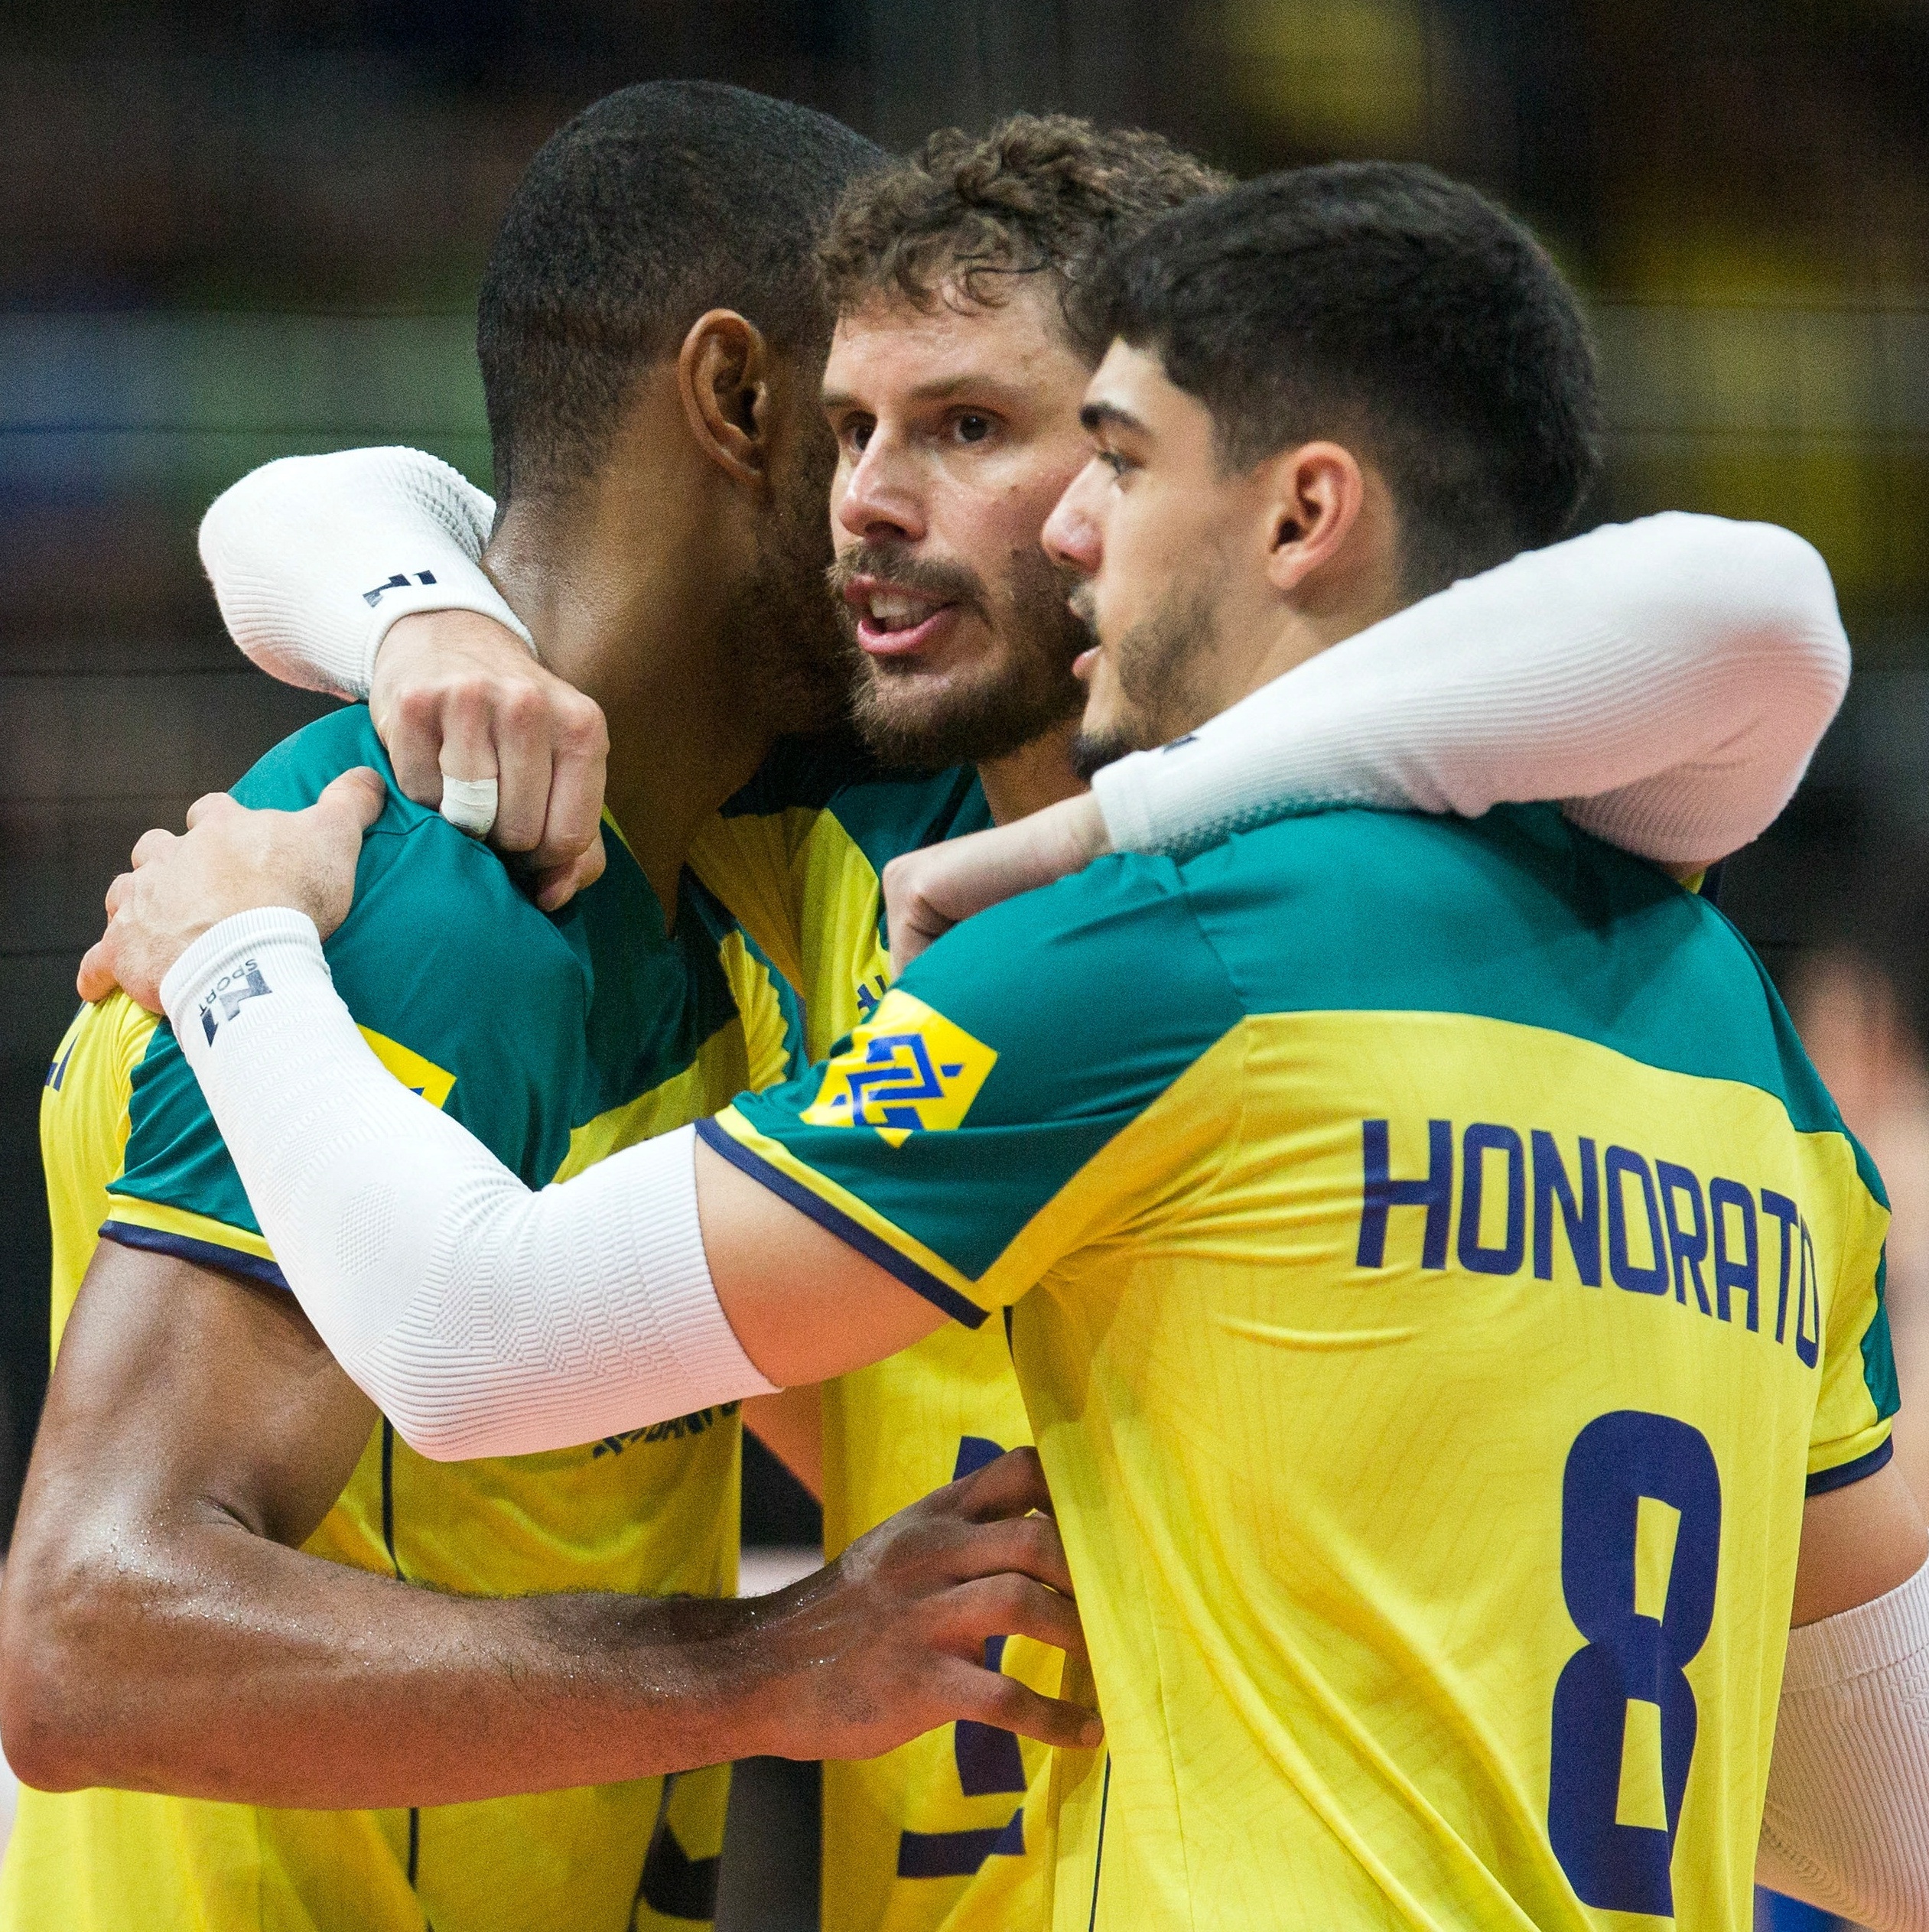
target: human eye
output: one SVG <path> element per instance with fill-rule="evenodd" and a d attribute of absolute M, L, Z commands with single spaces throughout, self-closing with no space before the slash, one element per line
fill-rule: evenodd
<path fill-rule="evenodd" d="M 853 457 L 860 456 L 867 447 L 875 429 L 874 420 L 867 417 L 854 416 L 845 419 L 838 429 L 839 441 L 844 449 Z"/>
<path fill-rule="evenodd" d="M 957 413 L 951 420 L 951 434 L 957 441 L 967 444 L 974 444 L 984 441 L 994 434 L 997 427 L 997 419 L 984 411 L 965 411 Z"/>

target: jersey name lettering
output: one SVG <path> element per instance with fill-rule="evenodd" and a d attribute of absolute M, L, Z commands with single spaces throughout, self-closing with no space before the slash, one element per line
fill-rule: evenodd
<path fill-rule="evenodd" d="M 1762 1332 L 1771 1315 L 1773 1340 L 1791 1345 L 1804 1368 L 1816 1366 L 1820 1348 L 1820 1278 L 1812 1230 L 1795 1200 L 1718 1174 L 1704 1180 L 1687 1166 L 1579 1135 L 1567 1154 L 1550 1132 L 1491 1122 L 1472 1122 L 1457 1134 L 1450 1120 L 1428 1120 L 1424 1170 L 1396 1175 L 1390 1120 L 1361 1120 L 1362 1185 L 1356 1266 L 1384 1268 L 1391 1215 L 1400 1208 L 1420 1208 L 1420 1267 L 1445 1270 L 1450 1244 L 1458 1267 L 1469 1273 L 1552 1280 L 1557 1240 L 1565 1245 L 1582 1284 L 1599 1287 L 1605 1279 L 1626 1292 L 1673 1298 L 1705 1316 Z M 1764 1277 L 1765 1220 L 1774 1226 L 1765 1241 L 1777 1268 L 1771 1309 Z"/>

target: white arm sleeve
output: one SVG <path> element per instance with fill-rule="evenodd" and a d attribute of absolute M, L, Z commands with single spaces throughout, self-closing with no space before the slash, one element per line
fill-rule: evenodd
<path fill-rule="evenodd" d="M 1929 1566 L 1904 1585 L 1871 1602 L 1791 1631 L 1778 1712 L 1758 1866 L 1761 1882 L 1838 1914 L 1874 1932 L 1922 1932 L 1929 1927 Z"/>
<path fill-rule="evenodd" d="M 1850 657 L 1826 564 L 1810 545 L 1778 527 L 1673 512 L 1595 532 L 1514 560 L 1421 601 L 1309 660 L 1172 746 L 1128 757 L 1100 772 L 1094 782 L 1114 849 L 1184 853 L 1294 804 L 1358 804 L 1477 816 L 1498 802 L 1560 798 L 1576 823 L 1625 849 L 1674 866 L 1709 864 L 1760 835 L 1791 798 L 1846 688 Z"/>
<path fill-rule="evenodd" d="M 162 997 L 285 1277 L 333 1355 L 415 1449 L 438 1460 L 525 1453 L 574 1445 L 773 1389 L 737 1343 L 712 1286 L 697 1215 L 692 1127 L 619 1152 L 571 1181 L 533 1193 L 460 1125 L 403 1087 L 376 1061 L 335 991 L 313 924 L 301 914 L 275 909 L 235 916 L 205 934 L 168 975 Z"/>
<path fill-rule="evenodd" d="M 200 531 L 200 555 L 229 631 L 249 658 L 281 681 L 355 699 L 368 696 L 378 647 L 393 621 L 412 612 L 447 608 L 471 609 L 498 620 L 535 649 L 529 634 L 480 567 L 479 560 L 494 520 L 493 502 L 444 462 L 408 447 L 379 447 L 279 460 L 252 472 L 219 497 L 205 515 Z"/>

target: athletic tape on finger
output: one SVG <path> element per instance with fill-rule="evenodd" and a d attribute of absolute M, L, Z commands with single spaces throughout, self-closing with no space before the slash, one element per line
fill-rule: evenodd
<path fill-rule="evenodd" d="M 498 811 L 498 780 L 493 777 L 470 780 L 444 775 L 441 815 L 460 830 L 478 840 L 486 837 L 493 828 Z"/>

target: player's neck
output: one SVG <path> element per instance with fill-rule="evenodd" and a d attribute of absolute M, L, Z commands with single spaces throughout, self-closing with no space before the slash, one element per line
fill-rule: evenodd
<path fill-rule="evenodd" d="M 610 740 L 606 795 L 608 808 L 663 906 L 666 926 L 674 922 L 678 878 L 695 834 L 705 820 L 753 774 L 774 733 L 729 673 L 737 657 L 727 646 L 724 598 L 696 561 L 703 547 L 688 517 L 671 509 L 640 525 L 633 503 L 616 519 L 577 503 L 566 517 L 534 505 L 523 515 L 512 504 L 484 555 L 483 565 L 532 632 L 545 665 L 594 699 L 604 711 Z M 634 535 L 655 522 L 649 542 Z"/>
<path fill-rule="evenodd" d="M 1212 651 L 1201 654 L 1194 668 L 1196 695 L 1205 701 L 1205 709 L 1182 725 L 1188 729 L 1228 707 L 1312 658 L 1377 623 L 1414 600 L 1401 584 L 1396 558 L 1390 546 L 1361 544 L 1331 568 L 1303 581 L 1289 599 L 1276 599 L 1261 588 L 1242 604 L 1235 600 L 1221 610 L 1218 639 Z"/>
<path fill-rule="evenodd" d="M 1088 789 L 1074 769 L 1072 751 L 1079 722 L 1075 716 L 1000 759 L 980 761 L 977 770 L 994 822 L 1003 825 Z"/>

